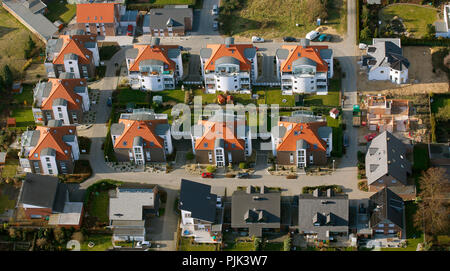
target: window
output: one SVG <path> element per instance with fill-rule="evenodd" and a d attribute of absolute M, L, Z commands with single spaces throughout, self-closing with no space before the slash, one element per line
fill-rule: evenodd
<path fill-rule="evenodd" d="M 384 227 L 384 225 L 385 224 L 381 223 L 379 225 L 380 228 Z"/>
<path fill-rule="evenodd" d="M 34 163 L 35 173 L 40 173 L 40 171 L 39 162 L 35 161 Z"/>
<path fill-rule="evenodd" d="M 149 146 L 154 146 L 154 142 L 149 142 Z"/>
<path fill-rule="evenodd" d="M 317 149 L 318 148 L 317 144 L 314 144 L 313 147 L 313 149 Z"/>
<path fill-rule="evenodd" d="M 50 162 L 50 158 L 48 157 L 45 158 L 46 162 Z"/>
<path fill-rule="evenodd" d="M 231 148 L 232 146 L 232 148 L 236 148 L 236 144 L 232 144 Z"/>
<path fill-rule="evenodd" d="M 35 157 L 37 158 L 38 157 L 38 153 L 35 153 L 34 156 Z"/>
<path fill-rule="evenodd" d="M 383 72 L 385 71 L 380 71 L 381 74 L 385 73 Z"/>
<path fill-rule="evenodd" d="M 394 224 L 389 224 L 390 229 L 391 228 L 394 227 Z"/>
<path fill-rule="evenodd" d="M 48 169 L 49 174 L 52 175 L 53 175 L 53 170 L 52 169 Z"/>
<path fill-rule="evenodd" d="M 125 147 L 127 145 L 127 141 L 124 141 L 123 144 Z"/>
<path fill-rule="evenodd" d="M 63 162 L 61 162 L 60 165 L 61 169 L 63 174 L 66 174 L 67 172 L 67 168 L 65 163 Z"/>
<path fill-rule="evenodd" d="M 208 143 L 204 143 L 204 146 L 205 148 L 208 147 Z"/>
<path fill-rule="evenodd" d="M 396 180 L 392 180 L 393 185 L 394 183 L 398 183 L 397 182 Z"/>

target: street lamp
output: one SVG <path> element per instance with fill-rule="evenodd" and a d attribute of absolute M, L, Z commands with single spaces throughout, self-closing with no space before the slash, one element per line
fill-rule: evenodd
<path fill-rule="evenodd" d="M 333 161 L 333 171 L 335 171 L 335 160 L 333 159 L 332 163 Z"/>

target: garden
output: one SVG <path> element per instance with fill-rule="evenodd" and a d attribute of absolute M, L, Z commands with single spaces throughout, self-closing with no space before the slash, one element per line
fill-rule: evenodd
<path fill-rule="evenodd" d="M 52 22 L 56 22 L 54 21 L 59 20 L 65 24 L 68 24 L 76 14 L 76 5 L 67 3 L 67 0 L 56 0 L 58 1 L 53 1 L 47 2 L 47 6 L 48 12 L 44 15 Z"/>

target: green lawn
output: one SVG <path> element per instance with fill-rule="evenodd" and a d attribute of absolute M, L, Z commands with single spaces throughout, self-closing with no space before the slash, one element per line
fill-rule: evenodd
<path fill-rule="evenodd" d="M 400 17 L 403 21 L 403 23 L 408 30 L 413 33 L 416 38 L 422 37 L 426 35 L 426 28 L 427 24 L 432 24 L 436 21 L 437 17 L 437 11 L 431 8 L 423 7 L 412 5 L 404 5 L 400 4 L 398 5 L 394 5 L 388 6 L 380 11 L 379 17 L 383 24 L 389 21 L 396 16 Z"/>
<path fill-rule="evenodd" d="M 14 209 L 16 204 L 15 200 L 11 200 L 8 196 L 3 194 L 0 188 L 0 214 L 4 213 L 6 210 L 10 209 Z"/>
<path fill-rule="evenodd" d="M 48 12 L 45 16 L 52 22 L 59 20 L 66 24 L 69 23 L 76 13 L 76 5 L 72 4 L 68 4 L 66 0 L 60 1 L 62 0 L 55 0 L 57 1 L 52 1 L 49 3 L 47 5 Z"/>
<path fill-rule="evenodd" d="M 227 247 L 223 248 L 222 251 L 254 251 L 254 246 L 253 242 L 227 242 Z"/>
<path fill-rule="evenodd" d="M 26 130 L 27 126 L 34 125 L 35 125 L 34 119 L 32 111 L 30 107 L 26 108 L 18 108 L 14 109 L 12 114 L 11 117 L 16 119 L 16 128 L 20 129 L 21 130 Z"/>
<path fill-rule="evenodd" d="M 337 79 L 331 79 L 329 88 L 328 95 L 305 95 L 304 100 L 304 106 L 332 106 L 336 107 L 339 106 L 339 97 L 341 85 L 341 79 L 339 78 Z"/>
<path fill-rule="evenodd" d="M 225 24 L 220 28 L 221 34 L 250 37 L 254 35 L 269 39 L 270 38 L 280 38 L 284 36 L 303 37 L 309 32 L 317 27 L 315 23 L 316 17 L 311 12 L 311 8 L 309 4 L 316 0 L 309 1 L 289 0 L 278 1 L 256 0 L 249 0 L 245 1 L 236 1 L 242 4 L 241 8 L 234 10 L 231 14 L 221 13 L 220 20 Z M 324 26 L 336 28 L 339 32 L 345 31 L 345 6 L 342 0 L 335 0 L 332 8 L 328 7 L 328 24 L 323 23 Z"/>
<path fill-rule="evenodd" d="M 191 244 L 191 238 L 181 237 L 181 242 L 179 250 L 182 251 L 216 251 L 217 249 L 217 245 L 213 244 L 199 243 L 195 243 Z"/>
<path fill-rule="evenodd" d="M 91 199 L 88 205 L 88 214 L 93 217 L 96 217 L 98 222 L 103 223 L 107 223 L 109 220 L 108 210 L 109 206 L 109 198 L 108 191 L 102 191 L 98 192 L 93 192 L 92 198 Z"/>
<path fill-rule="evenodd" d="M 135 90 L 127 88 L 125 89 L 116 90 L 118 91 L 116 103 L 121 105 L 125 105 L 128 103 L 144 103 L 146 102 L 146 98 L 148 93 L 138 90 Z"/>
<path fill-rule="evenodd" d="M 194 95 L 194 97 L 197 96 L 201 96 L 202 98 L 202 104 L 207 104 L 216 103 L 217 95 L 218 94 L 205 94 L 201 89 L 197 89 L 193 91 Z"/>
<path fill-rule="evenodd" d="M 265 101 L 267 105 L 277 104 L 281 107 L 290 107 L 295 106 L 295 96 L 293 95 L 282 95 L 282 93 L 280 89 L 271 89 L 269 90 L 265 90 L 265 94 L 266 98 Z"/>
<path fill-rule="evenodd" d="M 110 248 L 112 247 L 112 236 L 110 235 L 104 234 L 100 234 L 92 235 L 92 234 L 87 237 L 86 236 L 84 241 L 81 245 L 81 251 L 105 251 Z M 95 244 L 94 247 L 90 248 L 88 246 L 89 242 L 93 242 Z"/>
<path fill-rule="evenodd" d="M 22 93 L 18 94 L 14 94 L 14 102 L 20 105 L 28 106 L 32 105 L 33 101 L 33 90 L 34 86 L 32 85 L 27 84 L 23 84 L 23 89 Z"/>
<path fill-rule="evenodd" d="M 434 94 L 432 98 L 433 100 L 433 102 L 431 104 L 432 113 L 438 113 L 439 109 L 448 106 L 450 106 L 450 94 Z"/>
<path fill-rule="evenodd" d="M 340 157 L 342 156 L 343 146 L 343 129 L 341 123 L 342 125 L 342 116 L 339 116 L 338 119 L 333 119 L 332 117 L 328 116 L 326 117 L 327 121 L 327 125 L 333 128 L 333 138 L 332 136 L 333 141 L 333 149 L 331 153 L 332 156 Z"/>
<path fill-rule="evenodd" d="M 12 155 L 8 155 L 6 161 L 6 162 L 2 169 L 1 176 L 2 178 L 13 177 L 16 175 L 17 168 L 19 164 L 19 159 L 11 156 Z"/>
<path fill-rule="evenodd" d="M 155 92 L 152 93 L 152 96 L 162 96 L 163 98 L 163 102 L 175 101 L 177 103 L 184 103 L 185 93 L 185 92 L 180 89 L 175 89 L 177 90 L 167 90 Z"/>
<path fill-rule="evenodd" d="M 269 243 L 264 243 L 262 246 L 262 251 L 283 251 L 284 249 L 284 244 L 282 243 L 275 243 L 271 242 Z"/>

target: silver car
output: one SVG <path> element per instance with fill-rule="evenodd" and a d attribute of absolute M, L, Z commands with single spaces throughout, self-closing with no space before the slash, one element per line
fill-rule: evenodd
<path fill-rule="evenodd" d="M 213 30 L 216 31 L 218 30 L 218 24 L 219 23 L 215 22 L 213 24 Z"/>
<path fill-rule="evenodd" d="M 218 15 L 219 13 L 218 6 L 217 5 L 213 5 L 212 11 L 212 15 Z"/>

